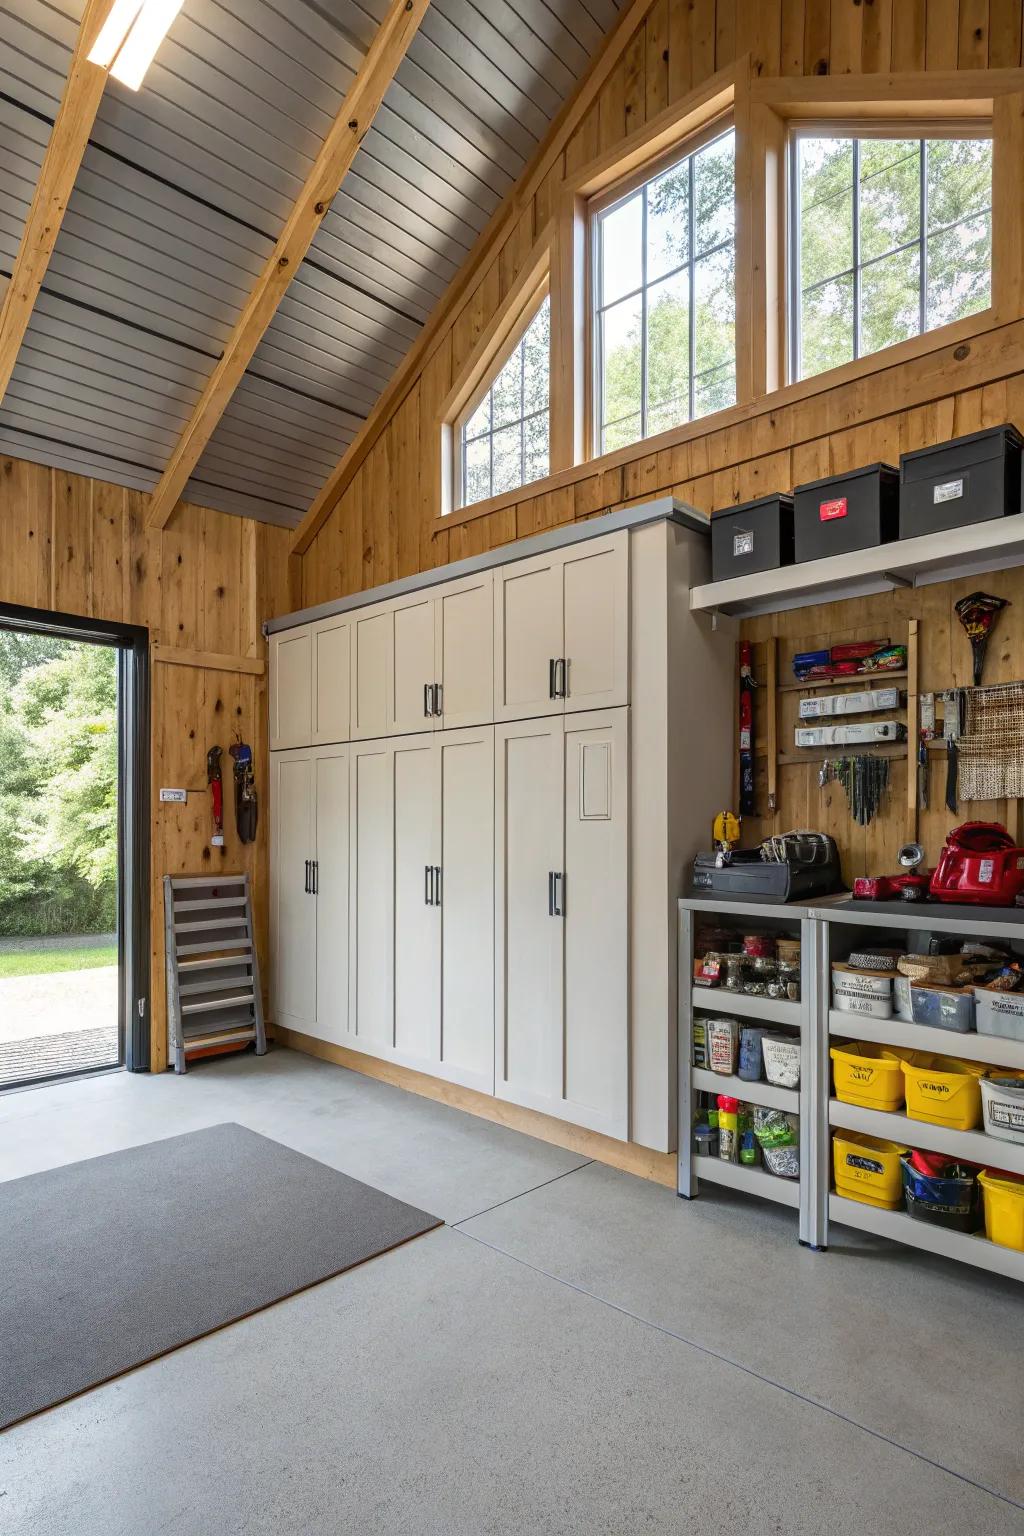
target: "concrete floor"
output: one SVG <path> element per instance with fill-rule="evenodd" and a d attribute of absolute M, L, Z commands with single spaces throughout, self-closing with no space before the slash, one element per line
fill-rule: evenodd
<path fill-rule="evenodd" d="M 799 1249 L 792 1214 L 722 1192 L 688 1205 L 662 1189 L 355 1074 L 287 1052 L 206 1063 L 181 1079 L 110 1076 L 0 1097 L 0 1179 L 234 1119 L 444 1217 L 448 1226 L 0 1435 L 0 1525 L 7 1536 L 318 1536 L 329 1533 L 604 1536 L 722 1531 L 819 1535 L 1024 1532 L 1024 1468 L 1020 1459 L 1022 1302 L 1017 1287 L 851 1233 L 826 1256 Z"/>

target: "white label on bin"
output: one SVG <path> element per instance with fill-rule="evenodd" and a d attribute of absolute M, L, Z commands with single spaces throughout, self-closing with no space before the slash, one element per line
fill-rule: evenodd
<path fill-rule="evenodd" d="M 939 504 L 963 497 L 964 483 L 962 478 L 935 485 L 933 489 L 933 504 Z"/>
<path fill-rule="evenodd" d="M 754 549 L 754 532 L 747 530 L 739 530 L 734 534 L 733 545 L 734 558 L 752 554 Z"/>
<path fill-rule="evenodd" d="M 978 879 L 980 883 L 987 884 L 992 883 L 994 872 L 994 860 L 990 859 L 981 859 L 979 865 Z"/>

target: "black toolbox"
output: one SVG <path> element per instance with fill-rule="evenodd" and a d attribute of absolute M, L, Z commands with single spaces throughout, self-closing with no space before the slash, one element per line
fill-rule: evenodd
<path fill-rule="evenodd" d="M 837 858 L 814 866 L 793 861 L 769 862 L 763 860 L 759 850 L 739 850 L 732 853 L 729 863 L 719 863 L 715 852 L 700 853 L 695 857 L 692 872 L 692 893 L 722 898 L 736 897 L 769 902 L 786 902 L 833 894 L 844 889 Z"/>
<path fill-rule="evenodd" d="M 1014 426 L 1007 424 L 901 455 L 900 537 L 907 538 L 990 520 L 1021 511 L 1021 468 L 1022 436 Z"/>
<path fill-rule="evenodd" d="M 797 564 L 890 542 L 898 537 L 900 480 L 899 471 L 891 465 L 880 463 L 798 486 L 794 493 L 795 549 Z"/>
<path fill-rule="evenodd" d="M 794 563 L 793 496 L 780 493 L 763 497 L 729 510 L 713 514 L 710 520 L 712 541 L 712 575 L 715 582 L 743 575 L 776 569 Z"/>

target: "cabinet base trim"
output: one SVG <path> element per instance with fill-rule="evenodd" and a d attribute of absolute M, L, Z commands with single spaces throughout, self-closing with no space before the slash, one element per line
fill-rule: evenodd
<path fill-rule="evenodd" d="M 675 1189 L 677 1175 L 676 1156 L 629 1143 L 558 1120 L 546 1115 L 375 1057 L 369 1056 L 278 1025 L 275 1032 L 276 1044 L 309 1054 L 542 1140 L 632 1174 Z"/>

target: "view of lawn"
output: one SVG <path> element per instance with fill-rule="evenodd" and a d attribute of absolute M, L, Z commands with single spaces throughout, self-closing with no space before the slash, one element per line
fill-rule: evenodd
<path fill-rule="evenodd" d="M 16 977 L 117 966 L 117 945 L 107 946 L 31 949 L 0 952 L 0 980 Z"/>

